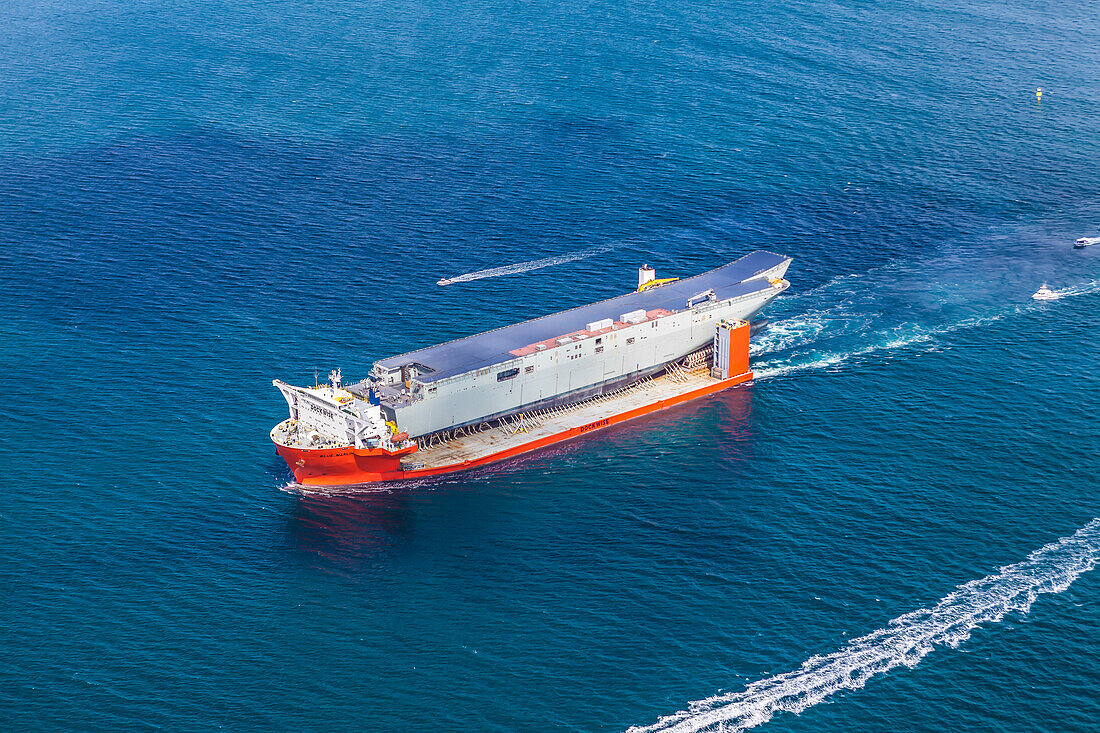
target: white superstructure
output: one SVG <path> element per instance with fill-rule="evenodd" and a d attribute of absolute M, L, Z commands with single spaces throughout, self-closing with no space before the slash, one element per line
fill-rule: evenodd
<path fill-rule="evenodd" d="M 271 432 L 271 437 L 277 444 L 306 449 L 334 448 L 347 446 L 364 449 L 398 450 L 407 440 L 407 435 L 398 435 L 392 424 L 388 424 L 380 407 L 342 388 L 338 371 L 330 375 L 330 383 L 311 387 L 297 387 L 276 379 L 273 384 L 281 393 L 288 404 L 290 418 L 276 425 Z"/>

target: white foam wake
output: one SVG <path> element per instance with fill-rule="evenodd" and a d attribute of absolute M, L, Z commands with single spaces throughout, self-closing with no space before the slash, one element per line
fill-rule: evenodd
<path fill-rule="evenodd" d="M 452 284 L 521 273 L 559 265 L 587 258 L 611 249 L 611 245 L 605 245 L 567 254 L 480 270 L 442 279 L 437 282 L 439 286 Z"/>
<path fill-rule="evenodd" d="M 753 682 L 743 690 L 691 703 L 687 710 L 662 718 L 654 725 L 630 728 L 628 733 L 690 733 L 700 731 L 740 731 L 766 723 L 779 711 L 799 713 L 840 691 L 861 689 L 871 678 L 903 665 L 911 669 L 938 646 L 955 648 L 968 639 L 972 630 L 983 624 L 1000 622 L 1010 612 L 1026 615 L 1039 594 L 1064 592 L 1079 575 L 1093 568 L 1100 554 L 1100 518 L 1096 518 L 1070 536 L 1057 540 L 1031 553 L 1025 561 L 1000 568 L 998 573 L 959 586 L 930 609 L 921 609 L 893 619 L 883 628 L 856 639 L 838 651 L 808 659 L 798 670 Z"/>
<path fill-rule="evenodd" d="M 920 345 L 933 345 L 937 338 L 952 333 L 987 325 L 1009 317 L 1035 311 L 1050 302 L 1028 300 L 988 315 L 965 318 L 955 322 L 930 327 L 909 323 L 875 331 L 873 315 L 847 309 L 846 303 L 772 322 L 757 341 L 750 346 L 755 380 L 761 380 L 803 371 L 827 369 L 879 352 Z M 854 349 L 837 351 L 805 350 L 830 339 L 858 334 L 864 345 Z M 1056 300 L 1100 292 L 1100 279 L 1095 279 L 1054 291 Z M 797 352 L 782 358 L 766 359 L 771 354 L 793 350 Z M 830 283 L 842 282 L 839 277 Z"/>
<path fill-rule="evenodd" d="M 1019 311 L 1017 310 L 984 317 L 973 317 L 951 324 L 930 328 L 904 324 L 880 335 L 880 339 L 860 348 L 849 351 L 826 353 L 818 353 L 808 358 L 796 357 L 792 359 L 760 362 L 753 367 L 754 379 L 761 380 L 801 371 L 825 369 L 878 352 L 931 343 L 939 336 L 962 330 L 983 326 L 997 321 Z"/>

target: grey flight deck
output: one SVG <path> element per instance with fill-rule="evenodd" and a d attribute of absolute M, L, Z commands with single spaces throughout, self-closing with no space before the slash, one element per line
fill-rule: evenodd
<path fill-rule="evenodd" d="M 714 289 L 718 301 L 770 288 L 766 280 L 756 279 L 765 272 L 787 261 L 788 257 L 762 250 L 758 250 L 722 267 L 642 292 L 635 292 L 490 331 L 380 360 L 375 364 L 388 371 L 413 363 L 429 367 L 433 372 L 418 371 L 417 382 L 428 383 L 514 358 L 510 351 L 584 329 L 586 324 L 608 318 L 617 321 L 620 315 L 636 310 L 664 309 L 675 312 L 686 308 L 688 299 L 709 289 Z"/>

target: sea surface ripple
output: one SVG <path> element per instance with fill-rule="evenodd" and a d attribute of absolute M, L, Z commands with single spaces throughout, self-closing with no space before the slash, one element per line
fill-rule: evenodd
<path fill-rule="evenodd" d="M 956 2 L 611 3 L 426 3 L 47 0 L 7 5 L 0 29 L 0 366 L 3 382 L 0 718 L 5 730 L 580 731 L 758 729 L 774 731 L 1096 731 L 1100 712 L 1100 574 L 1095 573 L 1100 465 L 1100 247 L 1069 247 L 1100 227 L 1100 6 L 1094 3 Z M 694 275 L 761 247 L 793 256 L 790 291 L 767 309 L 770 325 L 752 344 L 754 382 L 530 456 L 437 480 L 327 490 L 298 487 L 266 437 L 287 409 L 270 380 L 304 383 L 337 367 L 354 379 L 380 358 L 626 292 L 646 262 L 661 276 Z M 1030 300 L 1045 281 L 1060 297 Z"/>

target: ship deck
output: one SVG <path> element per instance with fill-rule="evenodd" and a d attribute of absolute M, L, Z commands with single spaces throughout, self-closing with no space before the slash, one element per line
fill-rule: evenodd
<path fill-rule="evenodd" d="M 623 314 L 636 310 L 652 311 L 661 309 L 673 313 L 683 310 L 688 299 L 709 289 L 714 290 L 719 300 L 747 295 L 772 288 L 762 275 L 790 261 L 789 257 L 762 250 L 758 250 L 722 267 L 642 292 L 635 292 L 429 347 L 379 360 L 374 365 L 388 371 L 410 363 L 420 366 L 417 382 L 429 383 L 515 358 L 518 350 L 583 329 L 587 324 L 605 319 L 616 320 Z"/>
<path fill-rule="evenodd" d="M 405 477 L 423 476 L 470 468 L 524 453 L 718 391 L 751 379 L 751 372 L 727 379 L 712 378 L 709 364 L 705 363 L 693 369 L 680 368 L 631 386 L 617 393 L 555 410 L 518 416 L 497 426 L 460 434 L 433 445 L 424 445 L 401 462 Z"/>

